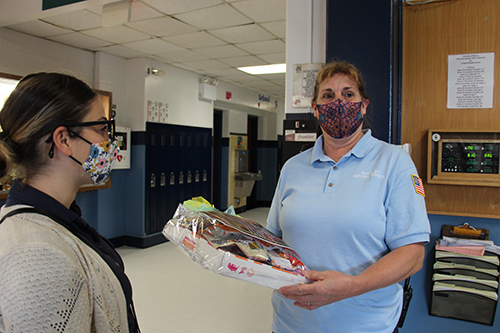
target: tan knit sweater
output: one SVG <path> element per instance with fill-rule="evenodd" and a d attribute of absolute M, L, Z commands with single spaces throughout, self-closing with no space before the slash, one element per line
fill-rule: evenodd
<path fill-rule="evenodd" d="M 23 213 L 7 218 L 0 226 L 0 332 L 39 332 L 128 332 L 126 301 L 119 281 L 104 260 L 88 246 L 62 226 L 42 214 Z M 2 207 L 0 218 L 11 210 L 22 206 Z"/>

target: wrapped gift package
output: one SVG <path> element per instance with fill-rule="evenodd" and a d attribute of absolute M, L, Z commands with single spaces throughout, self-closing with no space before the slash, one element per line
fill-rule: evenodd
<path fill-rule="evenodd" d="M 217 211 L 193 211 L 180 204 L 173 217 L 164 227 L 162 234 L 200 266 L 221 275 L 230 277 L 275 289 L 285 286 L 309 282 L 301 273 L 306 268 L 297 253 L 286 244 L 280 238 L 273 234 L 259 223 L 230 214 Z"/>

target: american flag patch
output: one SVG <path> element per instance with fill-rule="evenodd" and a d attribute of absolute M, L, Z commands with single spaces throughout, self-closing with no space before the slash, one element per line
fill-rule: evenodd
<path fill-rule="evenodd" d="M 425 193 L 422 180 L 421 178 L 415 175 L 412 175 L 412 179 L 415 189 L 415 191 L 425 197 Z"/>

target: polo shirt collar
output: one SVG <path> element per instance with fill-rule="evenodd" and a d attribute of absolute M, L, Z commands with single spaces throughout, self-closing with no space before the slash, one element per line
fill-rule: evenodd
<path fill-rule="evenodd" d="M 356 144 L 346 155 L 353 155 L 359 158 L 363 158 L 370 150 L 374 148 L 376 144 L 376 140 L 372 137 L 370 129 L 366 129 L 362 131 L 364 134 Z M 310 157 L 310 162 L 311 166 L 315 161 L 324 162 L 332 162 L 331 158 L 325 155 L 323 151 L 323 135 L 321 135 L 316 141 L 313 147 Z"/>

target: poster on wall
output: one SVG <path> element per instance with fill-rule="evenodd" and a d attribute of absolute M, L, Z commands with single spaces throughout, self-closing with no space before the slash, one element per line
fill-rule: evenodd
<path fill-rule="evenodd" d="M 307 108 L 311 107 L 315 83 L 317 74 L 324 65 L 323 63 L 310 63 L 308 64 L 294 64 L 293 69 L 292 101 L 292 108 Z"/>
<path fill-rule="evenodd" d="M 448 82 L 447 105 L 447 109 L 486 108 L 493 108 L 494 63 L 494 53 L 482 53 L 478 54 L 470 54 L 448 55 Z"/>
<path fill-rule="evenodd" d="M 148 113 L 147 118 L 149 122 L 158 122 L 159 117 L 158 110 L 159 103 L 157 101 L 153 101 L 149 100 L 148 103 Z"/>
<path fill-rule="evenodd" d="M 150 122 L 154 122 L 167 123 L 168 121 L 169 106 L 168 103 L 148 100 L 147 115 L 147 121 Z"/>

